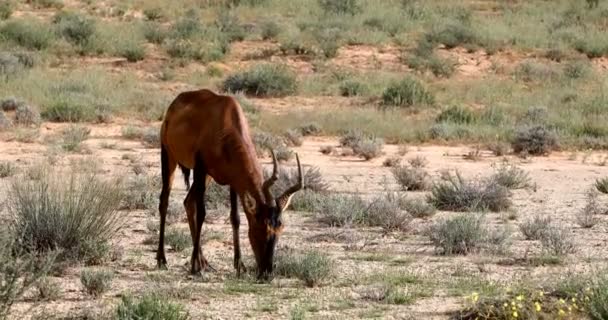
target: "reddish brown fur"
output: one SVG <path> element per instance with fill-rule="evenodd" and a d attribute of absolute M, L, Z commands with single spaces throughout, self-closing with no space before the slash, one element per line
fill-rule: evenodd
<path fill-rule="evenodd" d="M 272 271 L 272 266 L 268 266 L 268 261 L 272 261 L 272 255 L 278 234 L 282 228 L 280 221 L 280 213 L 286 206 L 291 195 L 299 189 L 295 187 L 275 201 L 282 206 L 277 208 L 273 198 L 271 201 L 265 193 L 263 176 L 254 145 L 250 137 L 248 125 L 240 106 L 234 98 L 217 94 L 209 90 L 204 90 L 184 92 L 178 95 L 168 108 L 161 129 L 161 156 L 163 176 L 163 189 L 161 193 L 159 209 L 161 218 L 160 238 L 157 258 L 160 267 L 166 264 L 164 253 L 164 222 L 172 180 L 177 165 L 194 170 L 194 182 L 184 202 L 186 209 L 194 246 L 192 261 L 192 272 L 196 273 L 208 265 L 200 248 L 200 230 L 205 214 L 203 199 L 205 187 L 211 178 L 221 185 L 230 185 L 231 192 L 241 197 L 249 226 L 249 237 L 260 270 L 260 264 L 264 265 L 261 271 Z M 238 232 L 239 222 L 236 201 L 231 197 L 231 217 L 235 247 L 235 267 L 238 273 L 244 269 L 240 260 L 240 249 L 238 241 Z"/>

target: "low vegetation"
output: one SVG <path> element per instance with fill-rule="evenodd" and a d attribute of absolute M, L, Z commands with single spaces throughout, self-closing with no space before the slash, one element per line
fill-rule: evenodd
<path fill-rule="evenodd" d="M 441 182 L 435 183 L 427 200 L 440 210 L 455 211 L 482 211 L 487 210 L 497 212 L 508 209 L 511 205 L 510 195 L 508 189 L 492 180 L 483 182 L 481 181 L 469 181 L 462 177 L 458 171 L 454 174 L 448 173 Z"/>
<path fill-rule="evenodd" d="M 508 235 L 489 231 L 484 225 L 484 221 L 483 216 L 479 216 L 471 213 L 463 213 L 456 216 L 444 219 L 436 223 L 429 228 L 427 232 L 428 236 L 438 252 L 438 253 L 448 255 L 474 253 L 489 245 L 502 246 L 508 238 Z"/>
<path fill-rule="evenodd" d="M 112 272 L 107 270 L 88 270 L 86 269 L 81 272 L 80 276 L 80 280 L 86 292 L 90 295 L 95 296 L 99 296 L 109 290 L 111 286 L 112 280 L 114 276 Z"/>
<path fill-rule="evenodd" d="M 168 301 L 165 297 L 157 295 L 145 295 L 139 298 L 135 298 L 130 295 L 124 295 L 115 311 L 115 318 L 119 320 L 144 319 L 155 319 L 178 320 L 189 320 L 191 317 L 182 305 L 177 303 Z"/>
<path fill-rule="evenodd" d="M 276 256 L 275 267 L 275 272 L 279 275 L 287 277 L 294 277 L 301 280 L 309 287 L 313 287 L 318 285 L 332 275 L 333 261 L 326 255 L 317 251 L 311 251 L 300 254 L 289 252 Z"/>
<path fill-rule="evenodd" d="M 243 92 L 248 95 L 277 97 L 289 95 L 295 93 L 297 89 L 297 81 L 294 73 L 284 65 L 272 64 L 261 64 L 255 66 L 249 70 L 229 76 L 223 83 L 223 90 L 230 92 Z"/>
<path fill-rule="evenodd" d="M 409 107 L 421 105 L 427 105 L 431 106 L 435 104 L 435 97 L 432 92 L 429 91 L 423 83 L 416 79 L 411 77 L 407 77 L 400 81 L 392 83 L 391 85 L 386 88 L 382 94 L 382 101 L 385 106 L 405 107 Z"/>

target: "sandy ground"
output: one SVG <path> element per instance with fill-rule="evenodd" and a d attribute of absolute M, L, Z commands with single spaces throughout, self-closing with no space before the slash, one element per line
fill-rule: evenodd
<path fill-rule="evenodd" d="M 57 301 L 39 302 L 29 298 L 16 304 L 12 318 L 25 319 L 44 310 L 53 314 L 73 314 L 75 310 L 96 309 L 110 309 L 124 292 L 133 292 L 137 295 L 159 288 L 179 289 L 191 293 L 180 299 L 195 319 L 238 319 L 245 318 L 268 319 L 288 318 L 294 308 L 304 308 L 309 319 L 347 319 L 377 316 L 387 319 L 446 319 L 448 313 L 458 309 L 464 301 L 449 292 L 459 280 L 472 278 L 500 282 L 509 282 L 524 279 L 538 280 L 572 271 L 578 272 L 604 265 L 608 256 L 606 241 L 607 216 L 600 216 L 601 221 L 591 229 L 581 229 L 575 222 L 575 216 L 585 204 L 585 193 L 595 180 L 608 172 L 601 164 L 606 155 L 599 153 L 578 154 L 555 153 L 549 157 L 522 159 L 509 157 L 510 161 L 528 172 L 536 188 L 514 191 L 512 196 L 517 217 L 513 222 L 504 219 L 505 213 L 486 214 L 489 225 L 510 225 L 513 230 L 511 252 L 503 255 L 482 254 L 452 257 L 438 256 L 422 231 L 434 221 L 454 213 L 440 212 L 429 221 L 414 219 L 411 231 L 386 234 L 375 228 L 340 229 L 327 227 L 319 223 L 315 214 L 289 211 L 285 218 L 286 228 L 279 244 L 279 250 L 319 249 L 331 256 L 337 264 L 333 278 L 318 288 L 307 288 L 294 279 L 276 279 L 269 285 L 252 285 L 248 282 L 235 280 L 232 265 L 232 241 L 227 209 L 212 213 L 209 222 L 205 224 L 205 235 L 214 235 L 204 246 L 205 255 L 218 272 L 208 273 L 201 279 L 194 279 L 188 274 L 189 250 L 179 253 L 167 248 L 169 271 L 155 271 L 155 246 L 143 244 L 147 238 L 157 236 L 146 229 L 146 223 L 157 220 L 157 215 L 141 211 L 124 212 L 129 216 L 127 225 L 116 238 L 115 245 L 124 251 L 122 258 L 107 265 L 115 274 L 111 290 L 96 300 L 83 293 L 79 278 L 80 267 L 70 268 L 58 279 L 63 293 Z M 304 165 L 317 165 L 334 192 L 358 192 L 370 195 L 377 194 L 387 188 L 397 190 L 389 169 L 382 166 L 384 158 L 398 154 L 398 146 L 386 145 L 382 157 L 369 161 L 348 157 L 323 155 L 318 151 L 322 146 L 339 144 L 335 138 L 312 137 L 306 139 L 301 147 L 296 148 Z M 120 138 L 120 130 L 125 121 L 112 124 L 91 126 L 91 137 L 85 142 L 91 151 L 89 155 L 59 154 L 58 164 L 68 165 L 71 159 L 83 158 L 88 163 L 98 163 L 101 172 L 105 175 L 128 173 L 130 164 L 122 155 L 137 155 L 150 173 L 159 173 L 158 150 L 143 147 L 140 143 Z M 537 214 L 548 215 L 568 229 L 578 248 L 561 266 L 532 266 L 504 261 L 521 259 L 538 251 L 540 246 L 537 241 L 525 241 L 516 226 Z M 425 146 L 411 146 L 402 161 L 422 155 L 428 160 L 427 170 L 436 180 L 442 170 L 457 169 L 467 178 L 480 178 L 493 173 L 492 165 L 502 160 L 484 151 L 476 161 L 466 160 L 463 156 L 473 149 L 467 147 Z M 431 286 L 430 293 L 410 305 L 392 305 L 364 300 L 360 295 L 374 283 L 364 279 L 394 275 L 418 275 L 422 283 L 405 285 L 404 290 L 412 290 L 419 286 Z M 10 161 L 18 165 L 21 170 L 44 159 L 50 147 L 43 145 L 46 136 L 56 134 L 65 124 L 43 124 L 40 143 L 24 144 L 8 140 L 6 135 L 0 143 L 0 161 Z M 181 202 L 185 195 L 181 179 L 176 179 L 172 200 Z M 253 261 L 244 225 L 241 231 L 244 254 L 249 264 Z M 0 179 L 0 185 L 3 190 L 11 179 Z M 177 227 L 186 229 L 185 216 Z M 422 192 L 411 192 L 411 197 L 424 196 Z M 102 147 L 112 144 L 112 150 Z M 282 165 L 293 166 L 293 161 Z"/>

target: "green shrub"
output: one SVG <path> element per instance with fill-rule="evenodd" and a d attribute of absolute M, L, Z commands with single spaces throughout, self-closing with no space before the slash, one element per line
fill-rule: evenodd
<path fill-rule="evenodd" d="M 588 298 L 587 307 L 590 318 L 594 320 L 600 320 L 608 318 L 608 278 L 604 275 L 600 275 L 593 280 L 589 290 L 588 290 L 584 296 Z"/>
<path fill-rule="evenodd" d="M 103 270 L 90 270 L 86 269 L 80 272 L 80 279 L 81 283 L 85 289 L 88 294 L 94 296 L 99 296 L 111 288 L 111 284 L 113 279 L 113 274 L 111 271 Z"/>
<path fill-rule="evenodd" d="M 339 86 L 339 89 L 340 95 L 345 97 L 360 96 L 366 94 L 369 90 L 367 86 L 363 83 L 358 81 L 352 80 L 344 80 L 346 81 L 341 82 Z"/>
<path fill-rule="evenodd" d="M 62 132 L 62 136 L 61 147 L 65 150 L 69 152 L 77 152 L 83 149 L 81 143 L 89 137 L 90 133 L 90 129 L 84 126 L 75 126 L 71 125 Z"/>
<path fill-rule="evenodd" d="M 465 180 L 457 171 L 455 175 L 449 174 L 444 177 L 444 181 L 434 184 L 427 200 L 440 210 L 455 211 L 481 211 L 488 210 L 497 212 L 508 209 L 511 205 L 508 189 L 494 182 L 473 182 Z"/>
<path fill-rule="evenodd" d="M 330 226 L 342 227 L 346 226 L 347 227 L 359 223 L 364 216 L 367 206 L 364 200 L 360 196 L 355 195 L 332 194 L 324 198 L 319 208 L 319 213 L 321 216 L 320 221 Z"/>
<path fill-rule="evenodd" d="M 241 91 L 247 94 L 258 96 L 271 96 L 278 97 L 290 95 L 296 92 L 297 86 L 295 74 L 286 66 L 278 64 L 263 64 L 255 66 L 247 71 L 229 76 L 223 83 L 223 90 L 229 92 L 237 92 Z"/>
<path fill-rule="evenodd" d="M 520 63 L 517 67 L 514 72 L 515 75 L 519 80 L 527 82 L 536 81 L 548 81 L 556 77 L 556 73 L 554 69 L 547 65 L 532 61 L 525 61 Z"/>
<path fill-rule="evenodd" d="M 537 215 L 532 219 L 526 221 L 519 225 L 519 228 L 526 240 L 540 240 L 543 236 L 547 229 L 551 227 L 551 217 L 544 217 Z"/>
<path fill-rule="evenodd" d="M 382 153 L 382 149 L 384 144 L 384 140 L 379 138 L 366 138 L 356 143 L 352 148 L 354 154 L 361 157 L 367 161 L 380 156 Z"/>
<path fill-rule="evenodd" d="M 37 295 L 38 300 L 49 301 L 58 299 L 61 293 L 60 283 L 57 282 L 48 277 L 44 277 L 39 279 L 35 286 L 37 290 L 38 296 Z"/>
<path fill-rule="evenodd" d="M 476 121 L 476 115 L 469 109 L 458 105 L 454 105 L 445 109 L 439 114 L 435 120 L 437 123 L 443 122 L 447 122 L 459 124 L 470 124 Z"/>
<path fill-rule="evenodd" d="M 430 32 L 425 35 L 425 37 L 429 42 L 434 43 L 439 43 L 444 44 L 446 48 L 450 49 L 458 46 L 475 44 L 478 42 L 478 38 L 473 29 L 467 25 L 461 24 L 450 24 L 443 27 L 434 29 Z"/>
<path fill-rule="evenodd" d="M 198 13 L 193 10 L 189 10 L 186 14 L 173 24 L 170 31 L 172 36 L 170 38 L 187 39 L 191 38 L 203 32 L 202 26 L 199 20 Z"/>
<path fill-rule="evenodd" d="M 35 19 L 33 20 L 12 20 L 0 27 L 0 36 L 4 35 L 7 39 L 12 41 L 23 47 L 33 50 L 42 50 L 48 48 L 54 41 L 54 34 L 49 26 Z"/>
<path fill-rule="evenodd" d="M 142 25 L 142 32 L 146 40 L 151 43 L 158 44 L 162 44 L 168 36 L 168 32 L 163 26 L 158 23 L 154 22 L 149 22 Z"/>
<path fill-rule="evenodd" d="M 228 11 L 221 11 L 215 23 L 218 30 L 224 34 L 229 42 L 236 41 L 240 41 L 244 40 L 246 33 L 245 28 L 241 24 L 237 15 L 232 14 Z"/>
<path fill-rule="evenodd" d="M 441 254 L 449 255 L 458 254 L 467 254 L 476 252 L 482 247 L 487 235 L 487 231 L 482 224 L 484 219 L 473 214 L 467 213 L 441 220 L 430 227 L 428 231 L 428 235 L 435 246 Z"/>
<path fill-rule="evenodd" d="M 596 179 L 595 185 L 596 189 L 602 193 L 607 194 L 608 194 L 608 177 L 603 177 L 605 178 Z"/>
<path fill-rule="evenodd" d="M 54 21 L 60 34 L 68 41 L 74 45 L 83 46 L 88 45 L 96 31 L 96 24 L 95 20 L 80 15 L 76 13 L 62 12 L 55 16 Z"/>
<path fill-rule="evenodd" d="M 126 41 L 119 46 L 116 50 L 119 55 L 125 58 L 130 62 L 135 62 L 143 60 L 145 57 L 145 48 L 142 44 L 135 41 Z"/>
<path fill-rule="evenodd" d="M 9 19 L 13 12 L 14 8 L 14 4 L 9 0 L 8 0 L 1 3 L 0 4 L 0 20 L 4 20 Z"/>
<path fill-rule="evenodd" d="M 573 79 L 579 79 L 587 77 L 592 71 L 592 69 L 587 61 L 577 60 L 568 63 L 564 66 L 563 70 L 563 74 L 566 78 Z"/>
<path fill-rule="evenodd" d="M 511 143 L 515 153 L 535 155 L 545 155 L 558 148 L 558 143 L 556 134 L 541 125 L 529 126 L 519 128 L 516 133 Z"/>
<path fill-rule="evenodd" d="M 427 190 L 430 185 L 429 178 L 429 174 L 425 170 L 420 167 L 411 166 L 396 166 L 390 169 L 393 176 L 403 191 L 414 191 Z"/>
<path fill-rule="evenodd" d="M 394 82 L 385 89 L 382 95 L 382 100 L 384 105 L 393 106 L 408 107 L 421 104 L 422 105 L 435 105 L 435 97 L 421 82 L 409 76 L 398 82 Z"/>
<path fill-rule="evenodd" d="M 181 252 L 188 248 L 192 245 L 192 239 L 189 233 L 184 232 L 183 230 L 173 229 L 168 229 L 165 240 L 168 245 L 172 247 L 175 252 Z"/>
<path fill-rule="evenodd" d="M 42 113 L 42 117 L 49 121 L 56 122 L 80 122 L 92 120 L 96 112 L 91 107 L 63 100 L 60 100 L 49 105 Z"/>
<path fill-rule="evenodd" d="M 406 199 L 402 201 L 403 208 L 412 216 L 416 218 L 421 218 L 425 219 L 433 216 L 436 212 L 436 208 L 422 199 Z"/>
<path fill-rule="evenodd" d="M 164 16 L 163 9 L 159 7 L 148 7 L 150 8 L 146 8 L 142 11 L 147 20 L 154 21 L 162 19 Z"/>
<path fill-rule="evenodd" d="M 295 277 L 300 279 L 305 282 L 306 286 L 313 287 L 332 275 L 333 261 L 326 255 L 317 251 L 309 251 L 303 254 L 282 253 L 276 257 L 274 269 L 276 274 L 287 277 Z"/>
<path fill-rule="evenodd" d="M 304 190 L 295 194 L 293 197 L 290 205 L 293 210 L 298 211 L 310 212 L 314 212 L 318 211 L 322 204 L 325 200 L 326 195 L 324 193 L 311 191 L 312 190 Z"/>
<path fill-rule="evenodd" d="M 318 0 L 318 3 L 321 8 L 323 12 L 331 13 L 341 15 L 355 15 L 363 11 L 360 5 L 358 0 Z"/>
<path fill-rule="evenodd" d="M 155 295 L 145 295 L 137 300 L 129 296 L 122 296 L 121 301 L 116 310 L 116 314 L 115 316 L 117 320 L 132 320 L 136 319 L 143 320 L 187 320 L 191 319 L 189 315 L 182 305 L 167 301 L 166 297 Z"/>
<path fill-rule="evenodd" d="M 374 227 L 381 227 L 386 231 L 397 230 L 404 231 L 409 229 L 412 218 L 408 213 L 402 211 L 401 209 L 403 198 L 398 194 L 389 192 L 372 199 L 366 210 L 363 220 L 363 224 Z"/>
<path fill-rule="evenodd" d="M 12 216 L 10 227 L 12 231 L 19 238 L 17 243 L 27 250 L 33 249 L 39 252 L 62 250 L 61 259 L 75 259 L 86 262 L 99 258 L 90 254 L 100 246 L 106 246 L 125 221 L 124 214 L 118 212 L 122 196 L 122 187 L 115 181 L 104 181 L 91 172 L 55 172 L 48 169 L 42 169 L 38 180 L 14 180 L 10 186 L 7 195 L 8 200 L 7 207 Z"/>
<path fill-rule="evenodd" d="M 262 23 L 261 28 L 261 35 L 263 40 L 267 40 L 276 39 L 280 32 L 280 26 L 276 23 L 273 21 L 266 21 Z"/>
<path fill-rule="evenodd" d="M 55 252 L 41 255 L 37 253 L 27 252 L 12 239 L 6 229 L 0 228 L 0 256 L 4 257 L 0 261 L 0 319 L 8 319 L 8 315 L 11 308 L 14 303 L 22 298 L 25 293 L 49 272 L 53 265 L 56 256 Z"/>
<path fill-rule="evenodd" d="M 509 189 L 522 189 L 530 186 L 530 179 L 528 173 L 514 165 L 504 162 L 496 171 L 492 177 L 490 177 L 490 181 L 496 183 Z"/>

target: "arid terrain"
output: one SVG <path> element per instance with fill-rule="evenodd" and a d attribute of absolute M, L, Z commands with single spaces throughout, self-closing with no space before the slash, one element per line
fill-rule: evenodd
<path fill-rule="evenodd" d="M 548 1 L 248 0 L 234 1 L 186 0 L 178 5 L 165 1 L 27 0 L 0 4 L 0 246 L 5 262 L 0 262 L 0 319 L 360 319 L 608 319 L 608 281 L 603 272 L 608 260 L 608 37 L 608 1 Z M 213 186 L 207 197 L 209 212 L 203 227 L 203 252 L 215 271 L 190 276 L 191 239 L 183 206 L 186 190 L 179 172 L 173 182 L 166 247 L 169 270 L 158 270 L 155 257 L 158 240 L 160 179 L 159 129 L 164 111 L 179 92 L 204 88 L 234 96 L 244 109 L 263 168 L 270 169 L 269 145 L 278 153 L 283 185 L 293 179 L 296 152 L 306 170 L 305 190 L 299 192 L 283 217 L 285 228 L 278 244 L 274 279 L 269 283 L 258 283 L 242 207 L 241 245 L 249 273 L 238 279 L 233 266 L 233 244 L 226 187 Z M 86 178 L 73 187 L 69 172 Z M 22 282 L 10 283 L 15 269 Z M 49 173 L 61 171 L 58 181 Z"/>

